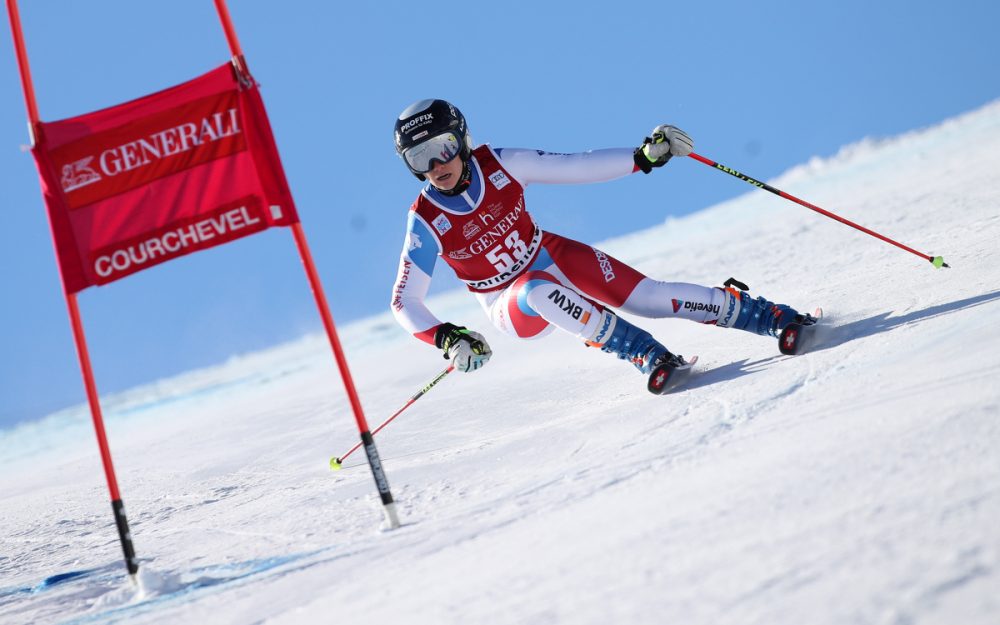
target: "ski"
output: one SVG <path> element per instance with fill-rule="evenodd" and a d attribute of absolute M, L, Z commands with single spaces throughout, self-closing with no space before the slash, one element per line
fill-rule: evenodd
<path fill-rule="evenodd" d="M 817 323 L 821 320 L 823 313 L 822 308 L 816 308 L 812 315 L 805 315 L 802 320 L 791 323 L 782 330 L 779 336 L 779 349 L 782 354 L 789 355 L 795 355 L 803 353 L 808 350 L 813 339 Z"/>
<path fill-rule="evenodd" d="M 667 362 L 659 365 L 650 372 L 647 385 L 649 392 L 658 395 L 667 394 L 674 390 L 685 380 L 689 377 L 693 366 L 698 361 L 698 356 L 694 356 L 688 362 L 681 357 L 677 357 L 679 362 Z"/>

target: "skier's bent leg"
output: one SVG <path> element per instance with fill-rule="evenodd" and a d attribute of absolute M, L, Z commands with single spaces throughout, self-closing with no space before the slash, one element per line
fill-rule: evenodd
<path fill-rule="evenodd" d="M 514 284 L 518 314 L 533 313 L 549 323 L 606 352 L 633 363 L 642 373 L 648 373 L 659 360 L 670 352 L 644 330 L 633 325 L 609 310 L 590 300 L 575 290 L 565 286 L 547 272 L 529 272 Z"/>
<path fill-rule="evenodd" d="M 603 312 L 603 308 L 573 289 L 562 284 L 558 278 L 547 272 L 541 271 L 530 271 L 516 280 L 505 295 L 506 302 L 505 311 L 521 337 L 527 337 L 531 330 L 542 325 L 556 327 L 576 337 L 586 341 L 598 334 Z"/>

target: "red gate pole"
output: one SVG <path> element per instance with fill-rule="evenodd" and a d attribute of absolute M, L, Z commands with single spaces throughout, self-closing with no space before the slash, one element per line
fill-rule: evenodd
<path fill-rule="evenodd" d="M 128 572 L 134 583 L 138 569 L 138 561 L 136 557 L 123 502 L 121 498 L 103 422 L 103 418 L 79 309 L 75 293 L 68 293 L 63 284 L 73 336 L 105 474 L 116 524 Z M 35 146 L 38 125 L 40 120 L 16 0 L 6 0 L 21 81 L 27 108 L 32 147 Z"/>
<path fill-rule="evenodd" d="M 360 435 L 377 488 L 383 504 L 387 528 L 392 529 L 399 527 L 399 521 L 391 491 L 383 468 L 346 360 L 312 255 L 301 224 L 297 222 L 291 226 L 298 251 L 301 259 L 322 320 L 352 408 Z M 225 0 L 214 0 L 237 70 L 243 73 L 246 69 L 244 57 Z"/>

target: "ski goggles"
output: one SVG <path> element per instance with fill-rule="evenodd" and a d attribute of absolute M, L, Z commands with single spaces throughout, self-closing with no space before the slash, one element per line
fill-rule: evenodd
<path fill-rule="evenodd" d="M 410 170 L 419 174 L 427 173 L 433 169 L 435 161 L 442 164 L 450 162 L 461 152 L 462 145 L 458 136 L 450 131 L 429 139 L 404 151 L 403 158 Z"/>

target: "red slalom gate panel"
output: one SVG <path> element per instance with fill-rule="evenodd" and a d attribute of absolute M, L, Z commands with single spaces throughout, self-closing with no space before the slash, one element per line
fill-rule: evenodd
<path fill-rule="evenodd" d="M 193 80 L 137 100 L 65 120 L 38 123 L 34 151 L 66 293 L 74 293 L 93 285 L 105 284 L 183 255 L 218 245 L 276 226 L 289 226 L 299 222 L 256 83 L 228 63 Z"/>

